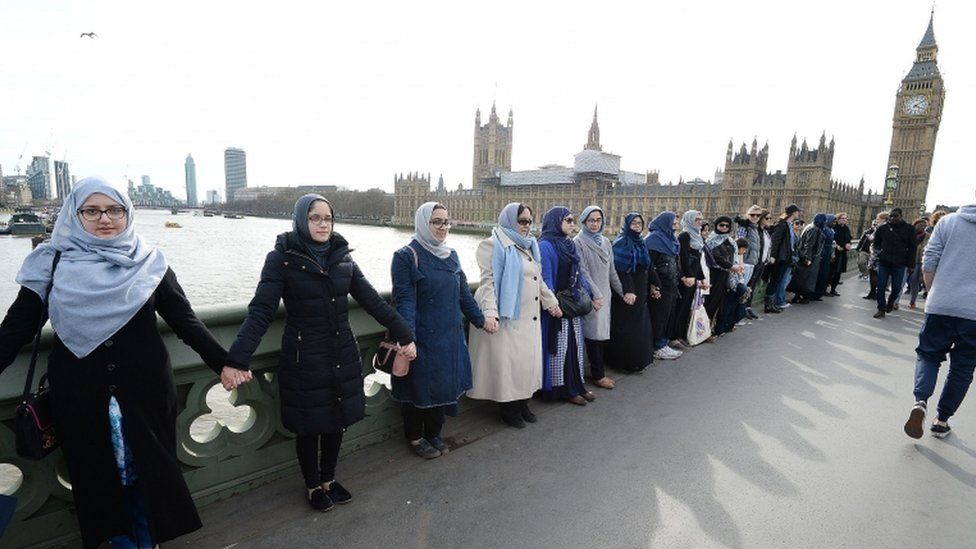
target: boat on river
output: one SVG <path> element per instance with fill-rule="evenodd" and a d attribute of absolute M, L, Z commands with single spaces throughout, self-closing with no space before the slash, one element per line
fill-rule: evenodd
<path fill-rule="evenodd" d="M 164 224 L 166 228 L 182 228 L 182 226 L 180 223 L 173 221 L 168 221 Z"/>
<path fill-rule="evenodd" d="M 234 213 L 227 213 L 223 215 L 224 218 L 231 219 L 244 219 L 244 216 L 240 214 Z"/>
<path fill-rule="evenodd" d="M 15 213 L 8 222 L 9 234 L 14 235 L 42 235 L 46 233 L 45 227 L 40 218 L 35 213 Z"/>

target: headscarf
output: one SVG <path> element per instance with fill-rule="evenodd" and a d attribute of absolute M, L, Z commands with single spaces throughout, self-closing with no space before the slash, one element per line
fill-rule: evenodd
<path fill-rule="evenodd" d="M 572 214 L 566 206 L 555 206 L 544 214 L 540 241 L 550 242 L 554 246 L 560 257 L 564 259 L 570 263 L 569 282 L 578 284 L 580 257 L 576 248 L 572 241 L 562 230 L 563 219 Z"/>
<path fill-rule="evenodd" d="M 430 221 L 433 211 L 438 204 L 437 202 L 426 202 L 419 207 L 415 214 L 415 231 L 413 239 L 429 252 L 440 259 L 446 259 L 451 256 L 453 249 L 437 239 L 434 235 L 430 227 Z"/>
<path fill-rule="evenodd" d="M 60 250 L 61 256 L 47 307 L 52 326 L 65 346 L 78 358 L 84 358 L 129 322 L 143 306 L 155 291 L 168 269 L 166 259 L 160 251 L 144 242 L 135 232 L 135 211 L 125 188 L 94 176 L 80 180 L 65 198 L 54 228 L 51 240 L 40 245 L 27 256 L 16 278 L 17 282 L 43 297 L 52 278 L 52 263 L 55 252 Z M 77 211 L 94 192 L 104 194 L 127 209 L 127 227 L 115 237 L 102 239 L 86 231 Z"/>
<path fill-rule="evenodd" d="M 517 230 L 518 210 L 521 203 L 515 202 L 505 206 L 499 215 L 498 225 L 493 231 L 492 269 L 499 317 L 503 323 L 520 318 L 522 279 L 522 258 L 515 246 L 503 246 L 498 233 L 504 233 L 519 247 L 529 252 L 535 261 L 541 261 L 537 240 L 530 234 L 523 237 Z"/>
<path fill-rule="evenodd" d="M 638 268 L 648 268 L 650 264 L 650 259 L 647 249 L 643 244 L 639 231 L 635 231 L 630 228 L 630 224 L 634 219 L 639 218 L 643 221 L 642 215 L 637 212 L 630 212 L 626 216 L 619 234 L 613 243 L 614 263 L 616 268 L 627 273 L 636 272 Z"/>
<path fill-rule="evenodd" d="M 293 214 L 293 229 L 298 236 L 301 243 L 323 268 L 327 262 L 329 251 L 331 247 L 331 236 L 334 232 L 334 226 L 329 240 L 325 242 L 319 242 L 313 239 L 308 227 L 308 215 L 317 200 L 329 204 L 330 214 L 334 216 L 334 210 L 330 202 L 319 194 L 310 193 L 299 198 L 295 204 Z"/>
<path fill-rule="evenodd" d="M 714 220 L 714 230 L 710 235 L 706 243 L 709 250 L 713 249 L 720 245 L 727 240 L 731 241 L 735 246 L 735 243 L 731 235 L 732 219 L 727 216 L 720 216 Z M 719 232 L 718 225 L 721 223 L 727 223 L 729 228 L 723 233 Z"/>
<path fill-rule="evenodd" d="M 683 214 L 681 219 L 682 233 L 688 233 L 690 237 L 690 247 L 696 250 L 700 250 L 703 248 L 704 242 L 700 232 L 700 228 L 694 226 L 694 219 L 701 217 L 701 212 L 694 210 L 689 210 Z"/>
<path fill-rule="evenodd" d="M 830 247 L 834 240 L 835 236 L 835 231 L 831 226 L 834 222 L 837 217 L 833 214 L 826 214 L 825 223 L 822 229 L 823 233 L 825 237 L 825 246 Z"/>
<path fill-rule="evenodd" d="M 657 215 L 651 222 L 649 226 L 649 232 L 644 241 L 645 246 L 648 250 L 657 252 L 671 257 L 678 256 L 680 245 L 674 233 L 674 222 L 676 218 L 676 213 L 669 211 L 664 211 Z"/>
<path fill-rule="evenodd" d="M 604 216 L 600 227 L 595 231 L 591 231 L 585 221 L 594 212 L 600 212 L 602 217 L 604 214 L 603 210 L 594 204 L 584 209 L 580 216 L 580 232 L 574 237 L 574 241 L 584 248 L 590 250 L 602 261 L 608 265 L 610 258 L 611 250 L 604 246 L 603 243 L 606 238 L 602 234 L 606 221 Z"/>

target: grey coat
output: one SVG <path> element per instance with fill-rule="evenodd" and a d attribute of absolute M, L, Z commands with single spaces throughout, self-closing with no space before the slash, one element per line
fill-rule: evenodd
<path fill-rule="evenodd" d="M 580 239 L 589 237 L 580 233 L 574 239 L 574 243 L 581 257 L 580 268 L 590 285 L 594 299 L 603 299 L 604 303 L 600 311 L 594 310 L 583 318 L 583 333 L 585 339 L 603 341 L 610 339 L 610 331 L 611 315 L 610 311 L 611 301 L 610 297 L 611 289 L 621 297 L 623 296 L 623 289 L 613 262 L 612 244 L 607 238 L 602 237 L 601 244 L 606 260 L 593 248 L 583 243 Z"/>

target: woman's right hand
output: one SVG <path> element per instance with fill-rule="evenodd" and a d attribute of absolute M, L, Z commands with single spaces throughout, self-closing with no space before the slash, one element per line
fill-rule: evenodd
<path fill-rule="evenodd" d="M 557 305 L 547 309 L 547 312 L 552 316 L 556 318 L 560 318 L 563 316 L 560 307 Z"/>
<path fill-rule="evenodd" d="M 252 380 L 252 373 L 248 370 L 243 370 L 227 365 L 225 365 L 222 369 L 220 376 L 221 383 L 225 390 L 230 391 Z"/>
<path fill-rule="evenodd" d="M 483 326 L 483 330 L 489 334 L 493 334 L 498 331 L 499 323 L 497 318 L 486 318 Z"/>
<path fill-rule="evenodd" d="M 637 296 L 633 293 L 625 293 L 623 297 L 623 301 L 628 305 L 633 305 L 636 301 Z"/>
<path fill-rule="evenodd" d="M 681 281 L 686 287 L 693 287 L 696 283 L 696 279 L 693 277 L 683 277 L 682 276 Z"/>

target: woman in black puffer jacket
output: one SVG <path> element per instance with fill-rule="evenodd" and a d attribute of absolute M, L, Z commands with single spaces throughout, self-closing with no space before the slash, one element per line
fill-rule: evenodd
<path fill-rule="evenodd" d="M 237 368 L 248 368 L 251 356 L 259 344 L 283 299 L 287 313 L 277 377 L 283 425 L 297 435 L 296 447 L 310 505 L 316 510 L 327 511 L 335 504 L 351 501 L 350 493 L 333 479 L 343 432 L 365 416 L 365 404 L 359 348 L 348 320 L 348 299 L 350 295 L 374 318 L 389 329 L 394 337 L 403 347 L 400 352 L 411 359 L 417 355 L 411 330 L 402 317 L 377 294 L 350 256 L 347 240 L 333 231 L 333 212 L 330 203 L 320 195 L 308 194 L 299 199 L 295 206 L 293 231 L 279 235 L 274 250 L 268 254 L 255 295 L 249 306 L 248 314 L 228 354 L 227 362 Z"/>

